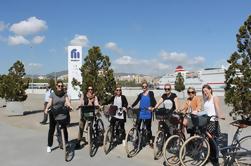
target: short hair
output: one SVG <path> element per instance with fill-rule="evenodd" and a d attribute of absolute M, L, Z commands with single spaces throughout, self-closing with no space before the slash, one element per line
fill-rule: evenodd
<path fill-rule="evenodd" d="M 171 89 L 172 87 L 170 83 L 166 83 L 164 86 L 164 87 L 169 86 Z"/>
<path fill-rule="evenodd" d="M 188 93 L 191 88 L 195 93 L 196 95 L 196 91 L 194 87 L 188 87 L 187 92 Z"/>
<path fill-rule="evenodd" d="M 148 84 L 146 80 L 142 81 L 142 84 L 140 85 L 146 84 L 148 87 Z"/>
<path fill-rule="evenodd" d="M 62 80 L 57 80 L 56 84 L 57 86 L 60 82 L 63 86 L 64 85 Z"/>

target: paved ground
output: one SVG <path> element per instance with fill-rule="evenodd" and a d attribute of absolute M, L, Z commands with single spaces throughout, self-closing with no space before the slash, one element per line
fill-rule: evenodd
<path fill-rule="evenodd" d="M 90 166 L 99 164 L 110 165 L 115 165 L 128 166 L 126 165 L 148 166 L 163 165 L 163 158 L 157 161 L 153 160 L 153 150 L 148 147 L 144 148 L 138 155 L 133 158 L 127 158 L 125 152 L 124 147 L 121 145 L 117 147 L 107 155 L 105 155 L 102 148 L 98 149 L 97 153 L 93 158 L 89 157 L 87 148 L 85 147 L 80 150 L 76 150 L 73 160 L 68 163 L 65 162 L 63 156 L 64 155 L 62 150 L 56 149 L 51 154 L 46 153 L 47 136 L 48 130 L 48 125 L 43 126 L 38 123 L 42 120 L 43 95 L 29 95 L 28 99 L 24 102 L 27 113 L 25 116 L 15 116 L 9 117 L 5 115 L 6 111 L 5 108 L 0 108 L 0 129 L 1 133 L 0 138 L 0 155 L 1 153 L 0 162 L 2 166 L 24 166 L 32 164 L 37 166 L 52 165 L 79 165 L 83 163 Z M 79 116 L 77 111 L 73 111 L 71 114 L 71 121 L 74 125 L 69 128 L 69 140 L 73 140 L 77 137 L 78 127 L 77 125 Z M 229 124 L 232 120 L 228 115 L 226 120 L 221 123 L 222 132 L 228 133 L 229 143 L 235 131 L 235 127 L 230 126 Z M 225 112 L 227 116 L 228 112 L 230 108 L 223 104 L 223 99 L 222 101 L 222 108 Z M 241 135 L 246 135 L 251 134 L 250 129 L 244 129 Z M 153 122 L 153 133 L 155 136 L 157 122 Z M 133 123 L 128 119 L 127 130 Z M 107 120 L 104 119 L 105 123 L 107 127 Z M 72 106 L 76 106 L 75 101 Z M 57 142 L 53 144 L 57 147 Z M 133 100 L 134 99 L 130 99 L 129 103 Z"/>

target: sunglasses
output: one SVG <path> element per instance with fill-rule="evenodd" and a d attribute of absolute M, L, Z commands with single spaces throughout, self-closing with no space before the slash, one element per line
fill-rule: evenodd
<path fill-rule="evenodd" d="M 188 91 L 188 94 L 195 94 L 195 92 L 193 91 Z"/>
<path fill-rule="evenodd" d="M 168 88 L 164 88 L 165 91 L 170 91 L 172 89 Z"/>
<path fill-rule="evenodd" d="M 64 86 L 62 85 L 57 85 L 57 87 L 62 88 Z"/>
<path fill-rule="evenodd" d="M 90 88 L 90 89 L 87 90 L 94 90 Z"/>
<path fill-rule="evenodd" d="M 116 89 L 116 91 L 121 91 L 121 89 Z"/>
<path fill-rule="evenodd" d="M 142 86 L 142 88 L 147 88 L 147 86 Z"/>

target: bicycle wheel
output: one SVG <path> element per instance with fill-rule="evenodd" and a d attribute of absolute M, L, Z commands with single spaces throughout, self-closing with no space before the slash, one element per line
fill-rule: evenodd
<path fill-rule="evenodd" d="M 192 136 L 184 142 L 184 143 L 181 147 L 179 153 L 179 159 L 182 165 L 184 166 L 188 166 L 192 165 L 201 166 L 205 164 L 209 156 L 210 152 L 210 148 L 208 140 L 206 138 L 199 136 Z"/>
<path fill-rule="evenodd" d="M 65 161 L 68 161 L 68 149 L 66 145 L 64 134 L 64 133 L 63 129 L 60 129 L 61 134 L 62 144 L 64 152 L 64 155 Z"/>
<path fill-rule="evenodd" d="M 105 134 L 104 139 L 103 146 L 105 154 L 108 154 L 110 150 L 112 143 L 113 139 L 112 141 L 113 138 L 112 133 L 113 135 L 112 131 L 112 127 L 109 127 Z"/>
<path fill-rule="evenodd" d="M 172 135 L 174 136 L 169 137 L 166 141 L 163 148 L 163 156 L 165 160 L 168 165 L 174 165 L 172 166 L 178 165 L 180 164 L 179 155 L 179 151 L 184 142 L 183 138 L 181 136 L 177 135 Z"/>
<path fill-rule="evenodd" d="M 246 136 L 242 138 L 239 141 L 238 145 L 236 147 L 235 152 L 231 157 L 234 162 L 236 162 L 236 164 L 243 165 L 251 165 L 251 136 Z"/>
<path fill-rule="evenodd" d="M 96 124 L 97 125 L 95 129 L 96 130 L 96 134 L 97 138 L 95 139 L 97 139 L 97 143 L 99 146 L 103 144 L 104 136 L 105 131 L 103 121 L 101 119 L 97 119 Z"/>
<path fill-rule="evenodd" d="M 140 146 L 139 141 L 139 130 L 138 132 L 137 128 L 134 127 L 130 129 L 126 136 L 125 149 L 128 157 L 132 157 L 136 155 L 139 150 Z"/>
<path fill-rule="evenodd" d="M 91 124 L 89 124 L 88 129 L 88 140 L 89 150 L 89 154 L 92 158 L 92 150 L 94 138 L 93 129 Z"/>
<path fill-rule="evenodd" d="M 157 132 L 156 137 L 154 140 L 154 159 L 157 160 L 161 158 L 162 154 L 162 149 L 165 142 L 165 133 L 161 130 Z"/>

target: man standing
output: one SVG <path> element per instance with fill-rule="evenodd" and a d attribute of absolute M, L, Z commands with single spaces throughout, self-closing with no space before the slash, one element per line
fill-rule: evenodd
<path fill-rule="evenodd" d="M 50 94 L 53 92 L 53 91 L 50 86 L 47 86 L 46 89 L 44 101 L 44 111 L 45 111 L 45 109 L 48 103 Z M 40 124 L 45 125 L 47 123 L 48 115 L 49 114 L 45 114 L 45 112 L 44 113 L 44 117 L 42 121 L 41 120 Z"/>

